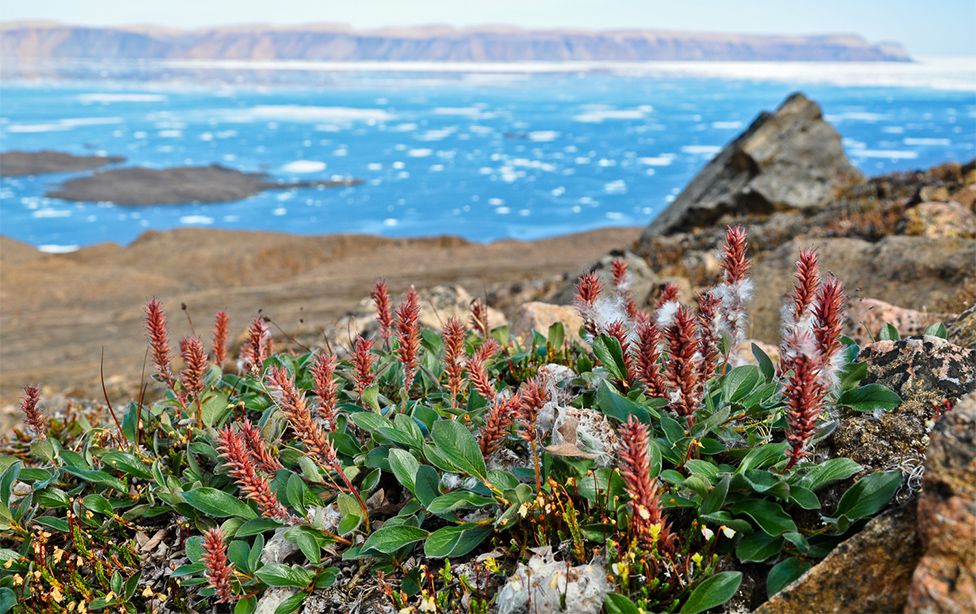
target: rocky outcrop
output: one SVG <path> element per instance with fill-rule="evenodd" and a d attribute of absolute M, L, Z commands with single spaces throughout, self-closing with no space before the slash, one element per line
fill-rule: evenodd
<path fill-rule="evenodd" d="M 564 328 L 566 342 L 573 343 L 583 342 L 578 332 L 584 324 L 582 318 L 574 307 L 566 305 L 557 305 L 534 301 L 523 304 L 519 307 L 513 319 L 511 333 L 514 337 L 522 339 L 525 344 L 531 343 L 532 333 L 536 331 L 545 336 L 548 332 L 550 326 L 555 323 L 561 323 Z"/>
<path fill-rule="evenodd" d="M 0 153 L 0 176 L 5 177 L 27 176 L 50 173 L 60 173 L 85 171 L 95 169 L 110 164 L 122 163 L 126 159 L 118 156 L 84 155 L 75 155 L 70 153 L 48 150 L 40 151 L 11 151 Z"/>
<path fill-rule="evenodd" d="M 109 202 L 122 205 L 142 205 L 227 202 L 237 201 L 267 190 L 318 187 L 340 187 L 359 184 L 361 180 L 351 179 L 292 182 L 274 182 L 262 173 L 247 173 L 217 165 L 196 167 L 178 167 L 166 169 L 132 168 L 113 169 L 88 176 L 71 179 L 45 195 L 51 198 L 87 202 Z"/>
<path fill-rule="evenodd" d="M 850 301 L 845 322 L 845 332 L 860 344 L 872 343 L 877 338 L 885 325 L 890 324 L 898 330 L 901 336 L 920 335 L 928 326 L 949 320 L 953 314 L 935 313 L 899 307 L 880 300 L 868 298 L 858 298 Z"/>
<path fill-rule="evenodd" d="M 976 612 L 976 394 L 971 394 L 959 402 L 935 427 L 926 457 L 923 491 L 918 501 L 918 528 L 924 553 L 914 572 L 906 611 L 922 613 Z"/>
<path fill-rule="evenodd" d="M 923 202 L 907 210 L 905 214 L 905 234 L 910 235 L 937 238 L 976 238 L 976 213 L 967 207 L 957 202 Z"/>
<path fill-rule="evenodd" d="M 834 128 L 824 120 L 820 107 L 801 93 L 794 93 L 774 113 L 762 113 L 747 130 L 726 146 L 692 181 L 677 198 L 647 229 L 641 241 L 648 241 L 651 237 L 713 225 L 727 214 L 755 214 L 766 215 L 779 210 L 814 210 L 823 206 L 842 189 L 862 180 L 861 174 L 853 167 L 845 156 L 840 136 Z"/>
<path fill-rule="evenodd" d="M 915 531 L 915 505 L 908 505 L 887 512 L 871 520 L 861 531 L 840 544 L 824 559 L 757 609 L 755 614 L 812 614 L 892 613 L 901 612 L 908 597 L 909 582 L 921 551 L 919 540 Z"/>
<path fill-rule="evenodd" d="M 976 302 L 965 311 L 947 323 L 947 328 L 948 338 L 958 345 L 976 350 Z"/>

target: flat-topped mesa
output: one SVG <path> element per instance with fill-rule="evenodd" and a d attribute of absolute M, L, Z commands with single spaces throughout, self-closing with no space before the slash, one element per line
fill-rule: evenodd
<path fill-rule="evenodd" d="M 711 226 L 727 214 L 765 215 L 782 210 L 816 210 L 827 204 L 839 191 L 863 180 L 861 173 L 851 165 L 844 152 L 839 133 L 824 120 L 820 107 L 801 93 L 793 93 L 774 113 L 762 112 L 745 131 L 721 150 L 666 209 L 645 230 L 641 242 L 648 242 L 652 237 Z"/>
<path fill-rule="evenodd" d="M 51 198 L 85 202 L 109 202 L 120 205 L 141 205 L 230 202 L 241 200 L 267 190 L 320 187 L 344 187 L 362 183 L 359 179 L 338 179 L 291 182 L 276 182 L 263 173 L 248 173 L 214 164 L 209 166 L 177 167 L 166 169 L 128 168 L 114 169 L 68 180 L 46 195 Z"/>

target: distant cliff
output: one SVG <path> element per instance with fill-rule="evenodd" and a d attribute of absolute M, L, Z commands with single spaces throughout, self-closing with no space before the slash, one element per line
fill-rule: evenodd
<path fill-rule="evenodd" d="M 141 26 L 112 28 L 72 26 L 53 22 L 0 22 L 0 59 L 19 60 L 94 58 L 101 59 L 158 59 L 491 62 L 542 61 L 648 61 L 653 60 L 734 61 L 910 61 L 910 55 L 896 43 L 873 44 L 855 35 L 779 36 L 639 31 L 528 30 L 506 26 L 461 29 L 433 26 L 360 31 L 334 24 L 282 27 L 259 25 L 183 31 Z"/>

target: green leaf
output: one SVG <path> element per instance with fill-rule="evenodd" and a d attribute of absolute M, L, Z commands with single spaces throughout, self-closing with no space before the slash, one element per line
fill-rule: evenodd
<path fill-rule="evenodd" d="M 815 493 L 811 490 L 800 486 L 794 485 L 790 490 L 790 494 L 789 499 L 795 503 L 800 507 L 807 510 L 816 510 L 820 509 L 821 505 L 819 500 Z"/>
<path fill-rule="evenodd" d="M 76 466 L 64 465 L 62 470 L 86 481 L 96 484 L 104 485 L 112 488 L 123 494 L 128 494 L 128 489 L 123 481 L 111 475 L 104 471 L 88 469 Z"/>
<path fill-rule="evenodd" d="M 109 451 L 101 455 L 101 461 L 112 468 L 129 474 L 130 475 L 148 480 L 152 478 L 151 468 L 140 461 L 133 454 L 119 451 Z"/>
<path fill-rule="evenodd" d="M 301 607 L 308 596 L 308 594 L 303 592 L 299 592 L 282 601 L 275 610 L 274 614 L 291 614 L 296 611 Z"/>
<path fill-rule="evenodd" d="M 207 487 L 199 487 L 187 492 L 182 493 L 183 500 L 196 509 L 208 515 L 220 518 L 234 516 L 249 519 L 257 519 L 257 514 L 242 501 L 218 489 Z"/>
<path fill-rule="evenodd" d="M 565 330 L 564 325 L 560 322 L 555 322 L 549 326 L 547 341 L 549 346 L 557 351 L 562 348 L 565 338 Z"/>
<path fill-rule="evenodd" d="M 626 368 L 620 343 L 616 338 L 606 335 L 601 335 L 593 341 L 592 346 L 593 353 L 614 379 L 626 381 Z"/>
<path fill-rule="evenodd" d="M 775 368 L 769 356 L 757 345 L 754 342 L 751 347 L 752 354 L 756 358 L 758 366 L 763 377 L 767 381 L 773 381 L 775 374 Z"/>
<path fill-rule="evenodd" d="M 199 563 L 202 561 L 203 549 L 203 537 L 196 535 L 198 536 L 193 536 L 187 539 L 185 545 L 185 554 L 190 561 L 194 563 Z"/>
<path fill-rule="evenodd" d="M 632 414 L 642 423 L 649 424 L 652 414 L 647 409 L 615 391 L 605 380 L 598 389 L 596 401 L 598 407 L 604 414 L 625 423 Z"/>
<path fill-rule="evenodd" d="M 320 562 L 321 556 L 321 544 L 319 540 L 321 533 L 310 527 L 304 526 L 296 526 L 287 530 L 284 535 L 286 540 L 296 545 L 302 552 L 310 563 L 316 565 Z"/>
<path fill-rule="evenodd" d="M 837 400 L 837 404 L 845 406 L 861 412 L 872 412 L 876 410 L 889 410 L 898 406 L 901 402 L 900 397 L 892 390 L 881 384 L 873 383 L 849 390 L 844 391 Z"/>
<path fill-rule="evenodd" d="M 398 481 L 411 492 L 415 494 L 416 482 L 416 476 L 420 466 L 419 461 L 410 453 L 405 450 L 394 448 L 389 451 L 388 459 L 391 470 Z"/>
<path fill-rule="evenodd" d="M 797 527 L 792 519 L 779 504 L 771 501 L 770 500 L 744 500 L 730 506 L 731 511 L 740 515 L 746 515 L 753 519 L 761 529 L 771 536 L 777 536 L 789 532 L 797 532 Z"/>
<path fill-rule="evenodd" d="M 431 434 L 432 441 L 448 461 L 458 470 L 485 480 L 487 476 L 486 465 L 477 442 L 471 432 L 457 420 L 438 420 L 433 426 Z"/>
<path fill-rule="evenodd" d="M 238 529 L 236 533 L 236 537 L 246 537 L 262 533 L 266 531 L 279 528 L 283 526 L 281 523 L 270 519 L 262 518 L 257 518 L 244 522 Z"/>
<path fill-rule="evenodd" d="M 886 323 L 881 332 L 879 336 L 879 340 L 885 340 L 896 341 L 900 339 L 900 335 L 897 329 L 890 323 Z"/>
<path fill-rule="evenodd" d="M 403 547 L 425 539 L 431 534 L 422 529 L 406 525 L 384 526 L 372 533 L 366 540 L 362 547 L 362 551 L 373 550 L 386 554 L 390 554 Z"/>
<path fill-rule="evenodd" d="M 17 598 L 13 590 L 7 587 L 2 587 L 0 590 L 0 614 L 6 614 L 6 612 L 10 611 L 17 602 Z"/>
<path fill-rule="evenodd" d="M 618 593 L 610 593 L 605 596 L 604 607 L 608 614 L 641 614 L 641 610 L 627 597 Z"/>
<path fill-rule="evenodd" d="M 92 494 L 85 497 L 82 502 L 85 508 L 104 515 L 110 518 L 114 517 L 115 512 L 110 502 L 104 496 L 97 494 Z"/>
<path fill-rule="evenodd" d="M 901 485 L 901 472 L 897 470 L 874 473 L 859 480 L 842 495 L 834 515 L 838 517 L 845 516 L 852 521 L 871 516 L 881 510 L 888 502 Z"/>
<path fill-rule="evenodd" d="M 256 608 L 256 597 L 253 596 L 244 598 L 237 602 L 233 610 L 233 614 L 253 614 Z"/>
<path fill-rule="evenodd" d="M 743 473 L 749 469 L 759 469 L 769 465 L 773 465 L 781 460 L 785 459 L 785 452 L 789 444 L 785 442 L 765 444 L 754 448 L 748 452 L 741 462 L 737 470 L 738 472 Z"/>
<path fill-rule="evenodd" d="M 201 407 L 201 413 L 204 424 L 208 427 L 212 427 L 218 424 L 220 420 L 231 408 L 228 403 L 228 396 L 222 392 L 217 392 L 207 396 Z"/>
<path fill-rule="evenodd" d="M 379 415 L 371 412 L 360 412 L 350 414 L 351 421 L 358 427 L 370 433 L 376 433 L 382 428 L 390 426 L 390 421 Z"/>
<path fill-rule="evenodd" d="M 783 538 L 770 536 L 764 532 L 758 531 L 741 538 L 736 546 L 736 556 L 743 562 L 763 562 L 777 555 L 781 552 L 783 544 Z"/>
<path fill-rule="evenodd" d="M 929 326 L 925 329 L 924 334 L 930 336 L 935 336 L 943 339 L 947 339 L 947 331 L 946 326 L 942 323 L 936 323 Z"/>
<path fill-rule="evenodd" d="M 431 513 L 439 515 L 455 511 L 454 510 L 473 507 L 483 507 L 494 503 L 493 499 L 469 491 L 457 490 L 437 497 L 426 506 Z"/>
<path fill-rule="evenodd" d="M 304 588 L 310 584 L 312 578 L 308 571 L 302 567 L 297 565 L 288 566 L 282 563 L 268 563 L 255 573 L 261 581 L 270 586 L 289 587 Z"/>
<path fill-rule="evenodd" d="M 862 470 L 862 466 L 850 459 L 846 458 L 832 458 L 811 468 L 802 481 L 810 490 L 815 491 L 824 486 L 831 483 L 847 479 Z"/>
<path fill-rule="evenodd" d="M 742 572 L 725 571 L 710 577 L 694 589 L 680 610 L 680 614 L 697 614 L 723 604 L 729 600 L 737 591 L 742 579 Z"/>
<path fill-rule="evenodd" d="M 303 479 L 297 474 L 291 473 L 287 479 L 285 491 L 287 501 L 289 505 L 303 516 L 307 516 L 307 508 L 305 503 L 307 488 Z"/>
<path fill-rule="evenodd" d="M 770 570 L 767 577 L 767 594 L 770 599 L 777 593 L 802 575 L 811 568 L 811 563 L 803 561 L 794 557 L 791 557 L 780 562 L 773 566 Z"/>
<path fill-rule="evenodd" d="M 755 387 L 759 382 L 761 378 L 759 368 L 752 365 L 744 365 L 733 368 L 726 377 L 722 386 L 722 396 L 725 401 L 730 402 L 737 402 L 746 397 Z"/>
<path fill-rule="evenodd" d="M 726 499 L 731 479 L 726 475 L 719 481 L 703 499 L 699 509 L 699 515 L 709 514 L 720 510 Z"/>
<path fill-rule="evenodd" d="M 481 543 L 493 530 L 491 525 L 463 524 L 465 525 L 446 526 L 430 534 L 424 545 L 424 552 L 426 556 L 433 558 L 455 557 L 467 554 Z"/>

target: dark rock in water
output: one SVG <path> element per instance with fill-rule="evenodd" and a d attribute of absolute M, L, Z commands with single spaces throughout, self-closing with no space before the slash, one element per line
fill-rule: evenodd
<path fill-rule="evenodd" d="M 794 93 L 773 113 L 763 112 L 747 130 L 726 146 L 692 181 L 678 197 L 645 231 L 642 242 L 650 241 L 651 237 L 713 225 L 725 214 L 769 214 L 783 209 L 810 210 L 822 207 L 842 189 L 862 180 L 862 176 L 850 163 L 844 153 L 840 135 L 823 118 L 820 107 L 802 94 Z"/>
<path fill-rule="evenodd" d="M 91 170 L 110 164 L 124 163 L 125 158 L 120 156 L 78 155 L 51 150 L 31 151 L 11 151 L 0 153 L 0 176 L 10 177 L 25 176 L 49 173 L 76 172 Z"/>
<path fill-rule="evenodd" d="M 933 421 L 946 410 L 946 402 L 953 403 L 976 388 L 976 351 L 960 347 L 938 337 L 925 336 L 904 338 L 897 341 L 880 341 L 866 347 L 859 358 L 868 365 L 868 374 L 862 383 L 880 383 L 894 390 L 903 400 L 898 407 L 877 417 L 856 412 L 842 415 L 838 426 L 828 443 L 830 457 L 847 457 L 873 470 L 898 469 L 917 476 L 921 469 Z M 919 486 L 909 482 L 909 492 Z"/>
<path fill-rule="evenodd" d="M 266 190 L 317 187 L 341 187 L 359 184 L 362 180 L 354 179 L 302 181 L 298 182 L 275 182 L 262 173 L 247 173 L 217 165 L 195 167 L 178 167 L 167 169 L 127 168 L 110 170 L 66 181 L 57 189 L 48 193 L 48 197 L 77 201 L 109 202 L 122 205 L 142 205 L 227 202 L 240 200 Z"/>
<path fill-rule="evenodd" d="M 913 504 L 891 510 L 873 519 L 858 533 L 843 542 L 824 559 L 756 610 L 756 614 L 843 614 L 875 612 L 880 613 L 902 612 L 908 596 L 910 578 L 921 553 L 919 539 L 915 531 L 915 508 Z"/>
<path fill-rule="evenodd" d="M 935 427 L 926 457 L 923 491 L 918 501 L 918 528 L 924 553 L 914 572 L 906 612 L 976 612 L 976 394 L 971 394 L 959 402 Z"/>

